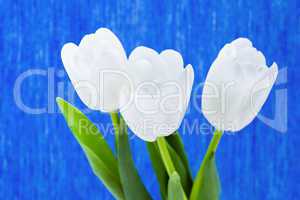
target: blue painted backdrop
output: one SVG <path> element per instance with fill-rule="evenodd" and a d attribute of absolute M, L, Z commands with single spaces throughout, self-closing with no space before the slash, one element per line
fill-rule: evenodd
<path fill-rule="evenodd" d="M 93 32 L 100 27 L 108 27 L 118 35 L 128 53 L 138 45 L 147 45 L 159 51 L 171 47 L 182 53 L 185 62 L 193 64 L 196 74 L 196 82 L 203 81 L 210 65 L 221 47 L 226 43 L 240 36 L 249 37 L 257 48 L 263 51 L 269 63 L 276 61 L 281 69 L 288 67 L 288 82 L 274 88 L 270 97 L 262 110 L 262 114 L 270 117 L 274 116 L 275 92 L 279 89 L 287 89 L 288 101 L 288 112 L 287 133 L 283 134 L 273 129 L 256 119 L 252 124 L 235 136 L 225 136 L 221 142 L 217 155 L 217 161 L 223 187 L 222 200 L 257 199 L 275 200 L 280 199 L 293 200 L 300 199 L 300 155 L 299 102 L 300 60 L 299 56 L 300 44 L 300 2 L 296 0 L 251 1 L 233 0 L 214 1 L 210 0 L 174 1 L 150 0 L 112 1 L 106 0 L 90 1 L 36 1 L 32 0 L 24 1 L 19 0 L 9 1 L 0 0 L 0 199 L 113 199 L 92 173 L 80 148 L 72 136 L 54 102 L 55 96 L 61 96 L 67 99 L 66 92 L 69 80 L 63 69 L 60 57 L 60 50 L 63 44 L 70 41 L 78 43 L 83 35 Z M 143 142 L 135 137 L 131 142 L 135 162 L 144 182 L 155 198 L 159 198 L 158 186 Z M 194 176 L 198 168 L 211 135 L 188 135 L 183 136 Z M 40 114 L 29 114 L 20 109 L 15 100 L 13 90 L 16 86 L 16 79 L 29 69 L 39 69 L 41 74 L 26 78 L 21 86 L 21 99 L 25 105 L 38 108 L 46 107 L 48 111 Z M 109 124 L 109 116 L 93 112 L 88 114 L 93 121 L 99 124 Z M 202 114 L 191 105 L 191 111 L 185 116 L 189 120 L 196 118 L 205 123 Z M 76 95 L 74 104 L 81 108 L 85 108 Z M 113 145 L 113 136 L 109 135 L 105 138 Z M 197 95 L 202 91 L 195 91 Z M 285 102 L 276 102 L 283 105 Z"/>

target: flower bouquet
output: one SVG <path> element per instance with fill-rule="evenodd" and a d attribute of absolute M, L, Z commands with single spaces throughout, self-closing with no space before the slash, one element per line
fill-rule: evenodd
<path fill-rule="evenodd" d="M 160 188 L 161 199 L 176 200 L 219 200 L 221 188 L 215 160 L 215 153 L 224 131 L 238 132 L 250 123 L 261 109 L 269 94 L 278 74 L 278 68 L 275 62 L 271 67 L 267 67 L 264 55 L 252 46 L 251 42 L 245 38 L 239 38 L 224 46 L 211 66 L 203 86 L 202 101 L 202 111 L 207 120 L 216 128 L 196 177 L 192 177 L 187 157 L 178 130 L 188 107 L 194 80 L 194 71 L 191 65 L 184 66 L 182 56 L 176 51 L 167 49 L 159 53 L 152 49 L 141 46 L 136 48 L 127 56 L 119 39 L 109 30 L 105 28 L 99 28 L 95 33 L 84 36 L 78 46 L 72 43 L 65 44 L 61 53 L 63 63 L 71 81 L 79 97 L 88 108 L 110 114 L 115 134 L 115 152 L 111 149 L 96 126 L 80 111 L 64 100 L 58 97 L 57 102 L 73 134 L 81 146 L 95 175 L 99 178 L 116 199 L 125 200 L 143 200 L 152 199 L 141 180 L 133 162 L 127 132 L 129 128 L 136 136 L 145 141 Z"/>

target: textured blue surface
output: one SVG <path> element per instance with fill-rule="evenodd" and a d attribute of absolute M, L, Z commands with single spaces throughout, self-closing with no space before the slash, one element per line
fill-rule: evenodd
<path fill-rule="evenodd" d="M 279 87 L 288 89 L 288 130 L 286 134 L 282 134 L 256 119 L 252 124 L 235 136 L 224 136 L 217 154 L 217 161 L 223 187 L 221 199 L 226 200 L 254 199 L 275 200 L 300 200 L 300 156 L 299 102 L 300 60 L 299 56 L 300 44 L 300 0 L 249 1 L 233 0 L 213 1 L 209 0 L 179 1 L 144 0 L 122 1 L 115 2 L 106 0 L 76 2 L 71 0 L 59 1 L 18 1 L 0 1 L 0 152 L 0 199 L 112 199 L 112 197 L 92 173 L 80 148 L 72 136 L 56 106 L 48 109 L 49 113 L 33 115 L 20 110 L 14 101 L 13 90 L 17 77 L 29 69 L 40 69 L 55 73 L 55 78 L 48 81 L 46 76 L 35 76 L 27 79 L 22 86 L 22 98 L 25 104 L 34 107 L 53 105 L 55 96 L 61 96 L 67 99 L 67 92 L 58 89 L 67 87 L 70 81 L 64 72 L 60 58 L 60 50 L 63 44 L 70 41 L 79 42 L 81 37 L 103 26 L 112 29 L 120 38 L 128 54 L 136 45 L 146 45 L 160 51 L 166 48 L 172 48 L 181 52 L 186 63 L 192 63 L 196 73 L 196 82 L 203 81 L 210 65 L 220 48 L 226 43 L 240 36 L 249 37 L 258 49 L 263 51 L 269 63 L 276 61 L 281 68 L 288 67 L 288 83 Z M 143 142 L 136 138 L 131 141 L 135 162 L 144 182 L 155 198 L 159 198 L 158 186 Z M 199 166 L 210 137 L 206 135 L 183 135 L 194 176 Z M 265 116 L 273 116 L 275 87 L 262 112 Z M 107 124 L 110 118 L 104 114 L 93 112 L 88 114 L 94 122 Z M 204 121 L 202 114 L 191 105 L 191 111 L 185 116 L 189 120 L 198 118 L 200 122 Z M 84 107 L 75 94 L 75 106 Z M 113 145 L 113 135 L 108 135 L 107 140 Z M 48 88 L 53 83 L 54 87 Z"/>

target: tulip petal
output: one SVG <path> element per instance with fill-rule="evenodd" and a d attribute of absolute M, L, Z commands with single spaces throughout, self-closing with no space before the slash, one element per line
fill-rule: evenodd
<path fill-rule="evenodd" d="M 250 95 L 248 103 L 244 107 L 245 112 L 249 113 L 249 115 L 241 115 L 237 123 L 241 124 L 239 126 L 238 124 L 238 129 L 232 131 L 237 131 L 246 126 L 252 121 L 261 109 L 264 104 L 266 101 L 276 80 L 276 78 L 278 74 L 278 67 L 276 63 L 273 63 L 273 64 L 267 71 L 262 78 L 255 83 L 250 93 L 251 97 Z"/>
<path fill-rule="evenodd" d="M 235 46 L 237 48 L 251 47 L 252 46 L 252 42 L 248 39 L 246 38 L 239 38 L 237 39 L 232 42 L 231 41 L 231 45 Z"/>
<path fill-rule="evenodd" d="M 137 60 L 129 62 L 128 67 L 126 68 L 131 84 L 135 84 L 137 86 L 146 82 L 154 82 L 156 75 L 157 74 L 153 73 L 153 67 L 151 63 L 146 60 L 142 59 L 141 60 Z"/>
<path fill-rule="evenodd" d="M 259 67 L 266 66 L 266 61 L 265 57 L 260 50 L 259 52 L 258 50 L 257 54 L 257 58 L 256 58 L 258 62 L 258 65 Z"/>
<path fill-rule="evenodd" d="M 125 80 L 124 71 L 127 60 L 125 52 L 119 40 L 109 29 L 101 28 L 95 33 L 84 36 L 78 46 L 71 43 L 65 45 L 62 50 L 61 55 L 64 65 L 74 87 L 80 98 L 90 109 L 99 110 L 105 112 L 109 112 L 116 111 L 119 107 L 119 97 L 120 89 L 126 84 Z"/>
<path fill-rule="evenodd" d="M 150 48 L 142 46 L 138 46 L 140 47 L 136 47 L 131 53 L 129 57 L 129 60 L 133 61 L 136 60 L 145 59 L 150 61 L 157 62 L 155 59 L 159 54 L 154 50 Z"/>
<path fill-rule="evenodd" d="M 101 40 L 109 41 L 112 42 L 113 45 L 119 48 L 120 52 L 122 52 L 124 60 L 125 58 L 126 60 L 126 56 L 125 51 L 119 39 L 118 38 L 113 32 L 106 28 L 99 28 L 96 32 L 97 38 L 101 38 Z"/>
<path fill-rule="evenodd" d="M 129 103 L 128 100 L 128 96 L 130 96 L 130 91 L 123 91 L 121 94 L 121 104 L 125 106 L 120 109 L 120 112 L 129 127 L 137 136 L 146 141 L 150 142 L 155 140 L 160 129 L 160 128 L 156 126 L 163 122 L 162 117 L 159 112 L 159 100 L 160 100 L 159 96 L 153 94 L 153 93 L 149 94 L 144 88 L 141 88 L 140 91 L 133 93 L 133 97 Z"/>
<path fill-rule="evenodd" d="M 131 92 L 124 90 L 121 96 L 121 104 L 126 106 L 122 107 L 120 111 L 124 119 L 132 131 L 140 138 L 147 141 L 154 141 L 157 137 L 170 135 L 171 134 L 178 129 L 185 113 L 190 96 L 194 75 L 193 69 L 191 65 L 189 65 L 179 79 L 172 82 L 163 83 L 159 84 L 153 83 L 147 86 L 141 87 L 133 93 L 133 96 L 129 102 L 128 97 Z"/>
<path fill-rule="evenodd" d="M 164 60 L 167 64 L 169 69 L 168 70 L 169 73 L 168 74 L 170 78 L 178 77 L 183 71 L 183 61 L 182 57 L 180 53 L 174 50 L 169 49 L 161 52 L 160 55 Z"/>
<path fill-rule="evenodd" d="M 132 52 L 129 57 L 129 61 L 132 62 L 140 60 L 147 60 L 152 66 L 152 74 L 155 75 L 155 79 L 152 80 L 157 82 L 166 81 L 166 77 L 168 77 L 168 67 L 166 63 L 156 51 L 150 48 L 149 48 L 141 46 L 136 48 L 132 51 Z"/>
<path fill-rule="evenodd" d="M 93 89 L 95 88 L 95 83 L 91 82 L 90 79 L 90 74 L 88 70 L 86 70 L 85 66 L 81 64 L 81 61 L 78 48 L 75 44 L 71 43 L 68 43 L 63 46 L 61 53 L 62 60 L 66 70 L 69 76 L 71 81 L 74 88 L 77 92 L 80 98 L 86 105 L 92 109 L 96 109 L 97 107 L 97 97 L 98 95 L 97 90 Z"/>
<path fill-rule="evenodd" d="M 61 55 L 62 61 L 64 65 L 67 72 L 72 78 L 77 79 L 81 76 L 80 75 L 78 71 L 81 71 L 77 68 L 76 67 L 76 61 L 78 58 L 78 47 L 73 43 L 68 43 L 64 45 L 61 51 Z"/>

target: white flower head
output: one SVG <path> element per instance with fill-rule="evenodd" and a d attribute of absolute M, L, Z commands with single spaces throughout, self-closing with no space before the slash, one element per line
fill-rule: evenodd
<path fill-rule="evenodd" d="M 66 70 L 76 91 L 81 99 L 89 108 L 106 112 L 111 112 L 119 109 L 119 99 L 120 89 L 123 84 L 124 80 L 121 74 L 122 74 L 125 68 L 127 60 L 125 52 L 122 45 L 117 37 L 109 30 L 105 28 L 100 28 L 95 33 L 84 36 L 79 45 L 78 46 L 73 43 L 68 43 L 63 46 L 61 53 L 62 60 Z"/>
<path fill-rule="evenodd" d="M 183 66 L 183 60 L 180 54 L 173 50 L 165 50 L 159 54 L 152 49 L 145 47 L 137 47 L 130 55 L 127 70 L 128 76 L 130 77 L 131 87 L 124 90 L 121 96 L 121 101 L 123 106 L 120 111 L 130 129 L 140 138 L 147 141 L 154 141 L 157 137 L 170 135 L 179 128 L 187 108 L 190 97 L 192 87 L 194 78 L 194 72 L 192 66 L 188 65 L 185 69 Z"/>
<path fill-rule="evenodd" d="M 190 97 L 194 76 L 193 68 L 189 64 L 185 69 L 183 66 L 183 60 L 180 54 L 173 50 L 165 50 L 159 54 L 155 51 L 149 48 L 143 47 L 137 47 L 130 55 L 128 60 L 119 39 L 109 30 L 101 27 L 96 33 L 87 35 L 83 38 L 78 46 L 72 43 L 65 44 L 61 53 L 62 60 L 67 72 L 76 91 L 81 99 L 89 108 L 106 112 L 111 112 L 120 110 L 121 114 L 129 127 L 137 136 L 147 141 L 154 141 L 157 137 L 169 135 L 176 131 L 179 127 L 186 111 Z"/>
<path fill-rule="evenodd" d="M 253 47 L 251 41 L 245 38 L 239 38 L 224 46 L 210 68 L 203 88 L 202 103 L 202 112 L 207 119 L 216 129 L 226 131 L 239 131 L 250 123 L 255 117 L 261 109 L 267 98 L 276 79 L 278 72 L 278 68 L 275 62 L 271 67 L 268 68 L 264 55 L 259 51 Z"/>

